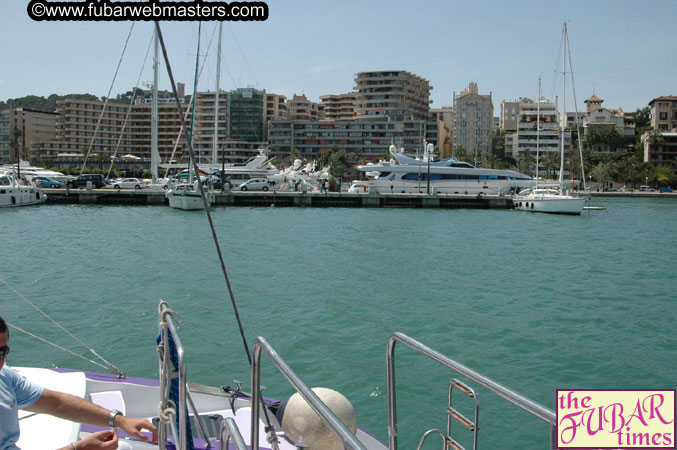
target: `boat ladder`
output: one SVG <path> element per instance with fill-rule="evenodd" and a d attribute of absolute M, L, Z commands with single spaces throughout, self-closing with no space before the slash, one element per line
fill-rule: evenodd
<path fill-rule="evenodd" d="M 387 370 L 389 450 L 397 450 L 397 430 L 395 368 L 395 344 L 399 342 L 463 376 L 472 382 L 476 383 L 544 421 L 549 424 L 550 438 L 550 449 L 555 450 L 557 442 L 555 413 L 551 410 L 446 356 L 402 333 L 396 332 L 389 338 L 387 352 Z M 444 450 L 460 450 L 465 449 L 451 437 L 451 429 L 452 419 L 473 433 L 473 449 L 477 449 L 478 429 L 478 413 L 479 407 L 477 391 L 456 379 L 450 382 L 447 413 L 447 429 L 445 433 L 437 429 L 432 429 L 425 432 L 419 444 L 419 450 L 426 438 L 432 435 L 440 435 L 444 442 Z M 474 422 L 468 419 L 452 406 L 452 393 L 454 389 L 475 400 Z"/>

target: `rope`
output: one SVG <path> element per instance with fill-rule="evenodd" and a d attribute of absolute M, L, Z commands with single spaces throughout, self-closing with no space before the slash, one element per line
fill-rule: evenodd
<path fill-rule="evenodd" d="M 210 214 L 209 207 L 203 187 L 201 177 L 197 177 L 198 186 L 203 202 L 204 207 L 210 227 L 218 256 L 229 294 L 231 302 L 240 332 L 250 366 L 252 365 L 252 360 L 242 324 L 232 290 L 231 284 L 229 279 L 213 222 Z M 156 26 L 168 74 L 172 87 L 181 120 L 182 129 L 186 128 L 185 120 L 182 114 L 177 91 L 170 64 L 160 27 L 157 21 Z M 185 137 L 187 142 L 190 158 L 193 163 L 195 168 L 195 172 L 199 174 L 199 168 L 193 151 L 192 144 L 187 134 Z"/>
<path fill-rule="evenodd" d="M 128 109 L 126 113 L 125 119 L 114 151 L 106 178 L 109 178 L 114 164 L 115 158 L 118 152 L 126 127 L 133 104 L 136 98 L 136 93 L 139 86 L 140 82 L 147 60 L 153 39 L 151 37 L 140 73 L 135 87 L 133 93 Z"/>
<path fill-rule="evenodd" d="M 582 142 L 583 138 L 582 133 L 582 129 L 580 125 L 580 120 L 577 108 L 577 103 L 575 87 L 574 74 L 572 63 L 570 47 L 571 47 L 570 42 L 567 48 L 569 63 L 571 77 L 572 83 L 572 89 L 575 111 L 575 118 L 576 126 L 578 137 L 578 142 L 579 152 L 581 163 L 581 175 L 583 187 L 584 192 L 587 188 L 585 177 L 585 171 L 582 147 Z M 568 35 L 568 33 L 566 37 L 568 43 L 569 42 Z"/>
<path fill-rule="evenodd" d="M 20 298 L 29 304 L 64 332 L 75 340 L 82 346 L 88 350 L 106 364 L 106 366 L 101 365 L 73 352 L 41 338 L 17 327 L 16 329 L 41 340 L 44 342 L 54 346 L 74 355 L 91 362 L 99 366 L 111 371 L 119 376 L 124 377 L 124 373 L 118 368 L 100 355 L 92 348 L 90 347 L 62 326 L 36 305 L 23 295 L 6 282 L 4 279 L 0 278 L 0 282 L 16 294 Z"/>
<path fill-rule="evenodd" d="M 85 169 L 87 160 L 90 153 L 93 145 L 103 117 L 105 112 L 106 107 L 108 102 L 116 79 L 128 44 L 130 38 L 134 27 L 134 23 L 133 21 L 126 41 L 112 81 L 102 109 L 97 122 L 94 133 L 91 140 L 86 154 L 84 160 L 81 170 L 80 175 L 82 175 Z"/>
<path fill-rule="evenodd" d="M 59 349 L 72 355 L 82 359 L 107 370 L 114 370 L 118 374 L 122 373 L 115 366 L 109 365 L 108 367 L 104 365 L 93 360 L 89 359 L 70 350 L 60 346 L 45 339 L 27 331 L 8 322 L 6 322 L 8 326 L 20 332 L 22 332 L 43 342 L 44 343 L 51 345 Z"/>

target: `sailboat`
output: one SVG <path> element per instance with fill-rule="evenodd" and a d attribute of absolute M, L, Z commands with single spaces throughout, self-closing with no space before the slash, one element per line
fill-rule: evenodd
<path fill-rule="evenodd" d="M 560 132 L 560 158 L 559 187 L 538 187 L 538 175 L 536 179 L 536 186 L 515 196 L 513 200 L 513 205 L 516 210 L 557 214 L 580 215 L 584 208 L 586 202 L 585 198 L 565 192 L 563 179 L 564 165 L 564 156 L 566 105 L 566 48 L 568 40 L 566 22 L 563 29 L 563 95 Z M 538 165 L 540 126 L 540 78 L 539 80 L 539 93 L 537 119 L 537 173 Z"/>
<path fill-rule="evenodd" d="M 214 194 L 208 191 L 201 181 L 200 174 L 197 164 L 192 158 L 192 152 L 189 160 L 188 175 L 186 181 L 172 185 L 167 191 L 165 195 L 169 202 L 170 207 L 185 210 L 202 210 L 205 201 L 209 207 L 214 201 Z M 199 63 L 200 31 L 198 31 L 198 38 L 196 64 L 194 87 L 194 93 L 197 92 L 198 70 Z M 156 30 L 155 53 L 155 71 L 157 74 L 158 66 L 157 58 L 158 52 L 157 31 Z M 186 136 L 188 140 L 188 146 L 192 140 L 194 120 L 191 120 L 191 126 L 190 135 Z M 193 95 L 193 106 L 192 110 L 194 115 L 195 107 L 194 103 L 196 95 Z M 154 88 L 154 102 L 157 101 L 156 88 Z M 203 197 L 202 189 L 206 190 Z M 216 105 L 217 110 L 218 112 L 218 105 Z M 220 60 L 220 53 L 218 57 Z"/>
<path fill-rule="evenodd" d="M 47 195 L 39 188 L 23 184 L 21 179 L 20 170 L 20 160 L 15 169 L 14 167 L 0 174 L 0 207 L 12 207 L 34 205 L 45 203 L 47 199 Z"/>

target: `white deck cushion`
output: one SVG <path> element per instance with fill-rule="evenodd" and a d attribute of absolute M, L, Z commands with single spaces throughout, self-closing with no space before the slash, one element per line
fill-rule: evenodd
<path fill-rule="evenodd" d="M 21 435 L 17 445 L 23 450 L 40 450 L 63 447 L 78 439 L 81 424 L 68 421 L 44 414 L 33 415 L 29 412 L 21 410 L 19 414 Z M 47 369 L 12 367 L 32 382 L 50 390 L 63 392 L 84 398 L 86 390 L 86 379 L 84 373 L 80 372 L 60 373 Z"/>

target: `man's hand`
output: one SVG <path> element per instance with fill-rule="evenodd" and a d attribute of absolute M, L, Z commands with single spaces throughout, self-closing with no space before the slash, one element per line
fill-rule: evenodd
<path fill-rule="evenodd" d="M 99 432 L 93 433 L 71 445 L 69 445 L 60 450 L 72 450 L 73 446 L 78 450 L 116 450 L 118 447 L 118 436 L 116 432 L 112 430 L 105 430 Z"/>
<path fill-rule="evenodd" d="M 127 417 L 118 415 L 115 420 L 116 425 L 123 429 L 127 435 L 137 438 L 145 442 L 149 442 L 148 438 L 143 434 L 141 432 L 142 429 L 147 430 L 152 432 L 152 438 L 151 442 L 153 443 L 157 442 L 158 438 L 157 428 L 146 419 Z"/>

